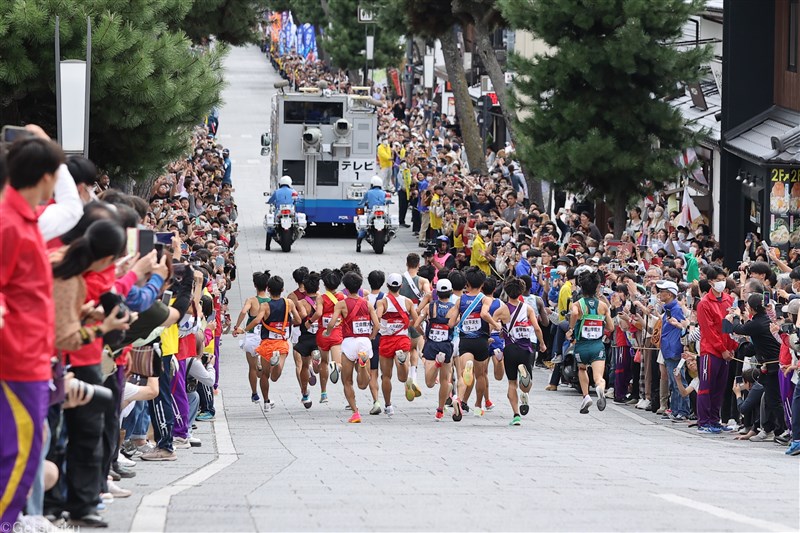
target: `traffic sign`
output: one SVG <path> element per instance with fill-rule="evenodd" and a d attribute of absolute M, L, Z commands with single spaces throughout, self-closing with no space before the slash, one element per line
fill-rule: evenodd
<path fill-rule="evenodd" d="M 375 23 L 376 19 L 375 12 L 371 8 L 367 8 L 360 6 L 358 8 L 358 23 Z"/>

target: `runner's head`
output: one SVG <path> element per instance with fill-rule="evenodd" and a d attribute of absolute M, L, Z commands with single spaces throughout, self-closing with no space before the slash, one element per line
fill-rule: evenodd
<path fill-rule="evenodd" d="M 399 293 L 400 289 L 402 285 L 402 275 L 395 273 L 393 273 L 388 276 L 386 284 L 390 292 L 394 294 Z"/>
<path fill-rule="evenodd" d="M 596 296 L 598 287 L 601 281 L 599 274 L 595 271 L 585 271 L 578 277 L 577 282 L 581 289 L 583 296 L 588 297 L 592 297 Z"/>
<path fill-rule="evenodd" d="M 292 276 L 294 280 L 299 287 L 304 285 L 303 281 L 305 277 L 309 274 L 309 270 L 306 266 L 301 266 L 293 271 Z"/>
<path fill-rule="evenodd" d="M 436 275 L 436 271 L 433 265 L 424 265 L 419 268 L 418 275 L 432 283 Z"/>
<path fill-rule="evenodd" d="M 451 296 L 453 291 L 453 287 L 452 282 L 448 279 L 443 277 L 437 282 L 436 287 L 437 295 L 439 299 L 443 301 L 448 300 Z"/>
<path fill-rule="evenodd" d="M 320 274 L 316 272 L 308 272 L 301 282 L 305 290 L 306 294 L 310 295 L 314 295 L 319 292 L 320 280 Z"/>
<path fill-rule="evenodd" d="M 267 288 L 271 297 L 276 298 L 280 297 L 284 289 L 284 283 L 283 279 L 279 276 L 273 276 L 269 278 L 267 284 Z"/>
<path fill-rule="evenodd" d="M 362 274 L 360 268 L 357 264 L 352 262 L 344 263 L 340 269 L 343 276 L 349 272 L 355 272 L 361 276 Z"/>
<path fill-rule="evenodd" d="M 448 274 L 447 278 L 451 283 L 453 292 L 463 291 L 466 286 L 466 279 L 464 275 L 461 271 L 457 270 L 453 270 Z"/>
<path fill-rule="evenodd" d="M 530 275 L 526 274 L 523 275 L 518 278 L 524 283 L 524 289 L 522 294 L 530 294 L 532 287 L 532 279 Z"/>
<path fill-rule="evenodd" d="M 355 272 L 347 272 L 342 278 L 342 282 L 344 286 L 351 295 L 357 295 L 360 289 L 363 282 L 363 278 L 359 274 Z"/>
<path fill-rule="evenodd" d="M 472 266 L 466 269 L 464 276 L 466 280 L 466 284 L 467 288 L 474 289 L 480 289 L 486 279 L 486 274 L 477 267 Z"/>
<path fill-rule="evenodd" d="M 407 258 L 406 265 L 408 269 L 418 268 L 420 264 L 420 258 L 419 254 L 413 252 L 408 254 Z"/>
<path fill-rule="evenodd" d="M 513 278 L 508 281 L 504 284 L 504 289 L 509 298 L 509 302 L 519 299 L 525 290 L 525 283 L 522 279 L 518 278 Z"/>
<path fill-rule="evenodd" d="M 342 273 L 338 270 L 324 269 L 321 274 L 321 279 L 326 289 L 327 290 L 332 292 L 337 290 L 342 280 Z"/>
<path fill-rule="evenodd" d="M 379 290 L 383 287 L 385 280 L 385 275 L 382 271 L 378 270 L 374 270 L 369 273 L 367 278 L 370 289 L 374 291 Z"/>
<path fill-rule="evenodd" d="M 266 291 L 268 282 L 270 278 L 270 274 L 268 270 L 263 272 L 255 272 L 253 275 L 253 283 L 257 291 L 262 292 Z"/>
<path fill-rule="evenodd" d="M 485 296 L 493 296 L 495 290 L 497 285 L 495 278 L 487 277 L 484 281 L 481 289 Z"/>

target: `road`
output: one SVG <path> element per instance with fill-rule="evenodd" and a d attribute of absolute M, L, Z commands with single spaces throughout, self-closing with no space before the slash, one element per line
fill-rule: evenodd
<path fill-rule="evenodd" d="M 467 416 L 459 423 L 434 421 L 435 395 L 427 390 L 412 404 L 398 397 L 395 417 L 365 415 L 362 425 L 348 425 L 342 388 L 331 386 L 329 403 L 320 405 L 318 390 L 312 392 L 313 408 L 303 409 L 291 360 L 270 395 L 278 407 L 267 414 L 250 401 L 245 358 L 232 336 L 223 338 L 218 416 L 213 423 L 198 423 L 202 448 L 180 451 L 175 463 L 138 463 L 137 477 L 123 484 L 135 491 L 134 497 L 112 503 L 106 514 L 114 530 L 158 531 L 402 530 L 787 531 L 800 529 L 800 462 L 785 457 L 775 444 L 740 443 L 723 436 L 702 437 L 628 408 L 612 405 L 604 412 L 578 413 L 579 396 L 571 392 L 544 392 L 548 373 L 536 370 L 531 412 L 520 427 L 510 427 L 504 382 L 491 381 L 490 395 L 497 407 L 482 418 Z M 226 63 L 228 85 L 220 118 L 220 139 L 234 157 L 233 175 L 242 242 L 237 254 L 238 280 L 229 294 L 233 316 L 252 292 L 251 273 L 267 269 L 291 283 L 291 270 L 303 264 L 314 271 L 356 260 L 363 270 L 402 271 L 406 253 L 419 250 L 409 229 L 387 246 L 385 255 L 355 254 L 353 237 L 304 238 L 287 254 L 264 251 L 263 214 L 268 162 L 259 156 L 259 135 L 266 130 L 272 83 L 279 78 L 256 48 L 233 49 Z M 356 396 L 363 408 L 372 403 L 364 390 Z"/>

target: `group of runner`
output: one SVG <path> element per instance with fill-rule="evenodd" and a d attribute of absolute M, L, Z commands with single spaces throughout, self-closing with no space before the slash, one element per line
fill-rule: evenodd
<path fill-rule="evenodd" d="M 541 311 L 524 278 L 507 280 L 498 292 L 497 282 L 475 267 L 439 272 L 432 282 L 419 274 L 420 256 L 414 252 L 407 256 L 406 272 L 387 275 L 375 269 L 366 276 L 368 290 L 363 289 L 364 279 L 357 265 L 349 262 L 340 269 L 326 269 L 318 273 L 301 266 L 292 273 L 297 288 L 284 297 L 285 281 L 264 271 L 253 276 L 256 295 L 246 301 L 235 325 L 234 336 L 242 336 L 240 343 L 248 358 L 252 402 L 263 401 L 265 412 L 275 407 L 269 398 L 270 381 L 278 381 L 289 354 L 293 355 L 303 406 L 311 408 L 310 387 L 320 381 L 320 403 L 328 403 L 328 384 L 341 382 L 351 415 L 349 423 L 361 423 L 353 382 L 362 390 L 369 388 L 373 401 L 369 414 L 391 416 L 396 412 L 392 400 L 392 382 L 395 371 L 409 402 L 422 395 L 416 378 L 419 359 L 423 359 L 425 387 L 432 389 L 438 386 L 438 403 L 434 419 L 443 420 L 445 409 L 452 408 L 452 419 L 460 422 L 474 390 L 474 415 L 481 416 L 494 406 L 489 397 L 489 368 L 491 360 L 495 380 L 509 379 L 507 395 L 513 414 L 511 425 L 520 425 L 522 416 L 528 414 L 534 352 L 547 350 L 538 317 Z M 504 301 L 494 296 L 500 291 L 505 295 Z"/>

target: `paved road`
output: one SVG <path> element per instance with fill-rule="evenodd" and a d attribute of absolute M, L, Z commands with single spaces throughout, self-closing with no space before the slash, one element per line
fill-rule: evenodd
<path fill-rule="evenodd" d="M 107 514 L 114 530 L 220 531 L 325 530 L 619 530 L 630 531 L 675 530 L 777 531 L 798 529 L 799 462 L 785 458 L 775 444 L 741 444 L 724 437 L 701 437 L 612 404 L 605 412 L 578 415 L 578 396 L 570 392 L 544 393 L 548 373 L 536 371 L 531 412 L 520 427 L 510 427 L 503 383 L 492 381 L 490 392 L 497 407 L 482 418 L 466 416 L 461 423 L 433 421 L 434 394 L 427 392 L 411 404 L 399 397 L 395 418 L 365 415 L 361 426 L 348 425 L 342 388 L 332 386 L 328 405 L 315 403 L 308 411 L 302 407 L 291 360 L 270 395 L 278 407 L 266 415 L 249 398 L 244 357 L 231 337 L 223 338 L 220 401 L 225 403 L 214 423 L 202 423 L 197 435 L 205 441 L 201 449 L 180 451 L 177 463 L 139 463 L 137 477 L 125 484 L 136 491 L 135 496 L 112 504 Z M 229 294 L 233 311 L 252 293 L 251 273 L 266 268 L 290 281 L 290 271 L 302 264 L 314 270 L 356 260 L 365 272 L 378 267 L 388 272 L 403 268 L 405 254 L 418 248 L 409 232 L 388 245 L 385 255 L 355 254 L 352 237 L 305 238 L 288 254 L 264 251 L 261 225 L 268 164 L 259 155 L 258 137 L 266 128 L 272 83 L 278 78 L 256 48 L 234 49 L 226 62 L 228 85 L 221 114 L 220 137 L 235 159 L 233 172 L 243 240 L 237 256 L 239 282 Z M 359 391 L 358 404 L 369 407 L 368 393 Z"/>

